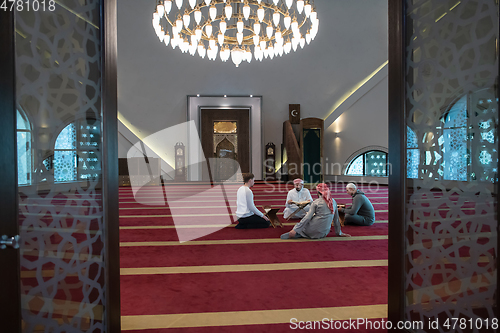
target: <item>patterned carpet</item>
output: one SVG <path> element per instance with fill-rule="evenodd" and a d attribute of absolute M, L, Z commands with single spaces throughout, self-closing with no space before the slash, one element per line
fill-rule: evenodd
<path fill-rule="evenodd" d="M 310 331 L 320 328 L 328 328 L 343 332 L 370 332 L 370 329 L 352 329 L 347 323 L 358 318 L 374 322 L 387 316 L 388 196 L 387 187 L 360 186 L 375 207 L 376 223 L 369 227 L 346 226 L 341 230 L 354 236 L 350 238 L 336 237 L 333 231 L 323 240 L 280 240 L 279 235 L 290 230 L 298 220 L 286 222 L 283 218 L 282 213 L 287 191 L 293 187 L 282 184 L 257 184 L 252 188 L 256 206 L 270 205 L 280 209 L 278 216 L 284 224 L 283 228 L 236 230 L 230 216 L 235 209 L 237 184 L 212 187 L 208 185 L 177 185 L 161 187 L 144 187 L 136 196 L 129 187 L 120 188 L 120 223 L 122 330 L 132 332 L 287 332 L 301 328 Z M 350 204 L 351 199 L 341 184 L 332 184 L 331 189 L 333 198 L 339 203 Z M 311 190 L 313 198 L 317 197 L 315 190 Z"/>

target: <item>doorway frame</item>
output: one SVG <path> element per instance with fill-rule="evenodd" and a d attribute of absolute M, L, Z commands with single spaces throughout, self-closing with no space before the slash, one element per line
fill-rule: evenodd
<path fill-rule="evenodd" d="M 209 95 L 187 95 L 187 121 L 194 121 L 195 125 L 198 130 L 199 135 L 201 135 L 201 109 L 240 109 L 244 108 L 249 110 L 249 120 L 250 130 L 249 134 L 250 150 L 250 170 L 255 176 L 258 181 L 264 179 L 262 162 L 263 156 L 263 137 L 261 112 L 262 108 L 262 96 L 231 96 L 223 95 L 219 96 Z M 188 166 L 187 177 L 188 181 L 202 181 L 202 167 L 200 163 L 195 164 L 192 168 L 189 161 L 199 161 L 204 160 L 203 152 L 196 149 L 188 149 L 186 165 Z"/>
<path fill-rule="evenodd" d="M 0 142 L 2 142 L 0 153 L 2 157 L 0 161 L 0 173 L 2 177 L 2 186 L 0 190 L 0 207 L 3 216 L 0 225 L 0 235 L 6 235 L 10 236 L 19 235 L 18 212 L 17 171 L 16 111 L 15 92 L 16 83 L 15 60 L 15 25 L 14 12 L 0 10 L 0 44 L 5 46 L 4 52 L 0 52 L 0 111 L 0 121 L 4 124 L 5 130 L 0 131 Z M 5 301 L 0 303 L 1 316 L 12 320 L 2 321 L 2 330 L 9 332 L 21 332 L 21 322 L 20 264 L 20 251 L 10 248 L 1 250 L 0 264 L 3 269 L 0 275 L 0 284 L 9 288 L 2 288 L 2 297 Z"/>
<path fill-rule="evenodd" d="M 105 250 L 105 273 L 104 285 L 106 305 L 103 315 L 107 333 L 121 332 L 120 293 L 119 240 L 118 175 L 117 70 L 117 0 L 101 0 L 100 4 L 101 60 L 102 64 L 101 77 L 102 140 L 103 157 L 102 161 L 104 225 L 103 235 Z M 0 226 L 0 234 L 19 235 L 18 208 L 16 120 L 15 23 L 15 12 L 0 10 L 0 44 L 5 46 L 4 52 L 0 52 L 0 111 L 0 120 L 8 127 L 8 131 L 0 131 L 0 135 L 2 144 L 0 150 L 2 157 L 0 164 L 0 172 L 4 178 L 0 194 L 0 206 L 3 216 Z M 21 332 L 20 254 L 19 250 L 8 249 L 2 255 L 7 259 L 0 261 L 3 267 L 10 268 L 0 274 L 0 285 L 9 286 L 4 297 L 10 301 L 0 303 L 1 315 L 12 319 L 2 322 L 2 329 L 11 332 Z"/>
<path fill-rule="evenodd" d="M 406 32 L 404 19 L 405 1 L 397 0 L 389 0 L 388 7 L 388 28 L 389 37 L 388 64 L 389 95 L 388 102 L 389 123 L 388 152 L 388 161 L 392 171 L 388 176 L 388 201 L 389 207 L 388 222 L 389 226 L 388 239 L 388 321 L 397 322 L 404 319 L 404 290 L 405 272 L 404 268 L 405 248 L 405 236 L 404 231 L 406 190 L 405 186 L 406 164 L 402 160 L 406 161 L 405 122 L 405 79 L 404 74 L 405 56 L 404 37 Z"/>

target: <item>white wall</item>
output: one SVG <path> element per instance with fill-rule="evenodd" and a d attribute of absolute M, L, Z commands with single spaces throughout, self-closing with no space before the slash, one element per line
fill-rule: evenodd
<path fill-rule="evenodd" d="M 388 78 L 386 77 L 357 101 L 346 111 L 335 120 L 332 125 L 325 130 L 325 155 L 328 159 L 327 163 L 331 166 L 332 161 L 342 166 L 350 162 L 349 157 L 355 152 L 368 146 L 380 146 L 388 148 L 388 119 L 387 110 Z M 328 167 L 328 174 L 339 175 L 342 168 L 334 166 L 333 171 Z"/>
<path fill-rule="evenodd" d="M 151 25 L 151 21 L 155 0 L 119 0 L 118 5 L 118 109 L 122 117 L 134 125 L 142 138 L 163 129 L 186 121 L 187 105 L 187 95 L 253 95 L 262 96 L 263 143 L 273 142 L 279 147 L 282 140 L 282 122 L 288 119 L 288 104 L 301 104 L 301 118 L 314 117 L 326 119 L 341 98 L 387 60 L 388 52 L 387 29 L 387 0 L 351 0 L 347 1 L 315 0 L 320 26 L 317 38 L 304 48 L 275 59 L 241 64 L 238 69 L 230 62 L 222 63 L 219 58 L 215 61 L 190 56 L 159 42 Z M 376 89 L 379 93 L 369 93 L 349 109 L 354 115 L 345 118 L 346 127 L 352 123 L 355 113 L 365 123 L 367 112 L 379 121 L 387 123 L 387 92 L 380 83 Z M 353 152 L 348 150 L 358 146 L 368 145 L 374 140 L 386 144 L 388 135 L 386 128 L 369 135 L 363 130 L 349 144 L 345 135 L 340 148 L 328 147 L 328 143 L 333 141 L 330 134 L 325 135 L 325 157 L 343 163 L 345 158 Z M 127 153 L 120 149 L 119 156 L 124 158 Z"/>

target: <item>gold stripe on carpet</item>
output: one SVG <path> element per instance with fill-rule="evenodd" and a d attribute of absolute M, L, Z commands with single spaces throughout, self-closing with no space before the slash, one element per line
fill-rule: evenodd
<path fill-rule="evenodd" d="M 193 203 L 214 202 L 219 202 L 224 199 L 220 198 L 222 199 L 214 200 L 183 200 L 180 202 L 187 203 Z M 156 202 L 160 203 L 164 203 L 166 201 L 163 197 L 159 196 L 156 200 L 148 200 L 149 203 Z M 122 204 L 140 204 L 139 202 L 135 201 L 121 201 L 120 199 L 119 203 Z M 270 200 L 265 199 L 259 199 L 257 198 L 253 200 L 256 202 L 264 201 L 266 202 Z M 379 197 L 369 198 L 372 199 L 387 199 L 387 196 L 383 197 Z M 230 202 L 236 201 L 236 197 L 232 197 L 234 198 L 227 198 Z M 283 200 L 283 203 L 286 199 L 286 196 L 281 197 L 283 198 L 277 199 L 272 199 L 275 200 Z M 134 199 L 135 198 L 120 198 L 124 200 Z M 336 199 L 336 201 L 340 202 L 344 200 L 340 199 Z M 175 202 L 178 200 L 173 200 L 171 201 Z M 346 198 L 345 200 L 351 200 Z M 140 199 L 144 199 L 146 198 L 142 198 Z M 151 199 L 153 198 L 148 198 Z"/>
<path fill-rule="evenodd" d="M 138 210 L 136 209 L 144 210 L 165 209 L 177 208 L 194 209 L 204 209 L 211 208 L 209 209 L 216 208 L 226 208 L 229 206 L 192 206 L 188 207 L 184 206 L 174 206 L 168 205 L 170 206 L 150 207 L 143 207 L 145 206 L 137 207 L 130 207 L 118 208 L 121 210 Z M 281 205 L 268 205 L 271 207 L 277 208 L 281 208 L 285 206 Z M 386 205 L 389 203 L 372 203 L 373 205 L 380 204 Z M 235 208 L 237 207 L 232 207 Z"/>
<path fill-rule="evenodd" d="M 42 312 L 37 315 L 47 312 L 57 316 L 64 316 L 66 320 L 71 320 L 72 317 L 83 318 L 82 322 L 87 322 L 92 319 L 101 321 L 103 312 L 104 314 L 103 305 L 92 303 L 85 301 L 75 301 L 62 299 L 58 299 L 53 297 L 44 297 L 37 295 L 21 295 L 21 307 L 33 313 Z M 39 321 L 43 323 L 45 321 L 41 320 Z M 65 298 L 69 296 L 61 296 Z M 55 319 L 51 317 L 51 321 Z"/>
<path fill-rule="evenodd" d="M 265 239 L 242 239 L 220 240 L 189 241 L 181 243 L 178 241 L 163 241 L 141 242 L 120 242 L 120 247 L 147 246 L 167 246 L 190 245 L 216 245 L 239 244 L 253 244 L 274 243 L 297 242 L 312 242 L 335 241 L 346 241 L 369 240 L 387 240 L 389 235 L 376 235 L 374 236 L 365 236 L 343 237 L 328 237 L 320 239 L 303 239 L 283 240 L 279 238 Z"/>
<path fill-rule="evenodd" d="M 264 264 L 242 265 L 224 265 L 202 266 L 165 267 L 129 268 L 122 268 L 120 275 L 137 275 L 160 274 L 204 273 L 223 272 L 261 271 L 278 270 L 294 270 L 303 269 L 326 268 L 366 267 L 387 266 L 388 260 L 361 260 L 359 261 L 316 262 L 308 263 L 296 263 Z M 34 278 L 40 275 L 43 277 L 54 277 L 54 270 L 42 270 L 41 272 L 35 271 L 21 271 L 21 278 Z M 482 263 L 489 263 L 490 259 L 486 256 L 480 256 L 477 262 Z M 472 257 L 461 257 L 456 259 L 463 262 L 470 261 Z M 440 261 L 444 264 L 454 264 L 447 259 Z M 65 276 L 78 276 L 78 273 L 65 274 Z M 424 260 L 415 260 L 416 263 L 424 264 Z M 86 275 L 83 269 L 81 274 Z M 300 267 L 295 267 L 295 265 L 300 265 Z"/>
<path fill-rule="evenodd" d="M 181 225 L 177 226 L 173 225 L 161 226 L 120 226 L 119 229 L 122 230 L 135 230 L 142 229 L 146 230 L 153 229 L 175 229 L 180 228 L 178 229 L 205 228 L 216 228 L 233 227 L 237 224 L 230 225 L 224 224 L 211 224 L 209 225 Z"/>
<path fill-rule="evenodd" d="M 21 254 L 24 256 L 32 256 L 40 258 L 50 258 L 70 260 L 78 260 L 82 262 L 85 261 L 102 262 L 102 257 L 99 255 L 90 255 L 87 253 L 75 253 L 72 249 L 62 250 L 58 249 L 59 244 L 45 244 L 45 250 L 41 251 L 37 249 L 33 249 L 32 246 L 27 245 L 27 246 L 21 249 Z"/>
<path fill-rule="evenodd" d="M 74 233 L 90 235 L 102 235 L 102 230 L 89 230 L 84 228 L 86 227 L 82 224 L 81 223 L 79 227 L 77 223 L 77 226 L 73 228 L 55 227 L 49 228 L 51 227 L 42 227 L 24 226 L 20 226 L 20 229 L 24 231 L 35 232 L 41 232 L 62 233 Z"/>
<path fill-rule="evenodd" d="M 486 274 L 479 274 L 461 279 L 442 283 L 440 284 L 427 287 L 417 288 L 413 290 L 406 292 L 407 300 L 410 304 L 422 304 L 430 301 L 441 300 L 444 298 L 449 297 L 456 299 L 463 297 L 461 294 L 470 293 L 478 293 L 480 288 L 487 288 L 496 285 L 496 277 L 494 277 L 493 273 L 488 273 Z M 473 300 L 473 304 L 478 307 L 484 305 L 484 300 L 481 302 Z"/>
<path fill-rule="evenodd" d="M 369 305 L 319 308 L 295 309 L 250 311 L 213 312 L 155 315 L 121 316 L 122 330 L 137 330 L 154 329 L 177 328 L 219 326 L 273 324 L 284 324 L 291 323 L 292 317 L 300 321 L 322 321 L 325 317 L 328 320 L 349 320 L 355 318 L 364 318 L 368 319 L 387 318 L 387 304 L 378 304 L 376 305 Z"/>
<path fill-rule="evenodd" d="M 54 277 L 55 275 L 55 271 L 53 270 L 45 270 L 39 271 L 41 270 L 37 270 L 33 271 L 21 271 L 20 273 L 21 275 L 21 279 L 31 278 L 46 277 Z M 62 278 L 67 277 L 77 277 L 80 275 L 77 273 L 72 273 L 64 274 L 66 273 L 61 273 L 57 275 Z M 83 270 L 82 275 L 86 276 L 86 274 Z"/>
<path fill-rule="evenodd" d="M 127 268 L 120 268 L 120 275 L 140 275 L 163 274 L 184 274 L 207 273 L 245 272 L 292 270 L 332 268 L 365 267 L 388 266 L 388 260 L 358 260 L 356 261 L 341 261 L 319 262 L 283 263 L 266 264 L 228 265 L 195 266 L 153 267 Z M 21 271 L 21 278 L 54 277 L 55 273 L 54 270 L 44 270 L 40 271 Z M 78 276 L 78 273 L 72 273 L 70 274 L 58 274 L 62 276 Z M 85 269 L 80 274 L 86 275 Z"/>
<path fill-rule="evenodd" d="M 155 225 L 147 226 L 142 225 L 138 226 L 120 226 L 119 228 L 122 230 L 139 230 L 143 229 L 146 230 L 153 229 L 151 230 L 158 229 L 174 229 L 181 228 L 179 229 L 202 228 L 208 228 L 235 227 L 237 224 L 226 225 L 228 224 L 215 224 L 199 225 L 193 224 L 195 225 L 178 225 L 180 226 L 172 225 L 166 225 L 159 226 Z M 285 226 L 295 226 L 299 221 L 298 219 L 297 222 L 289 222 L 281 223 Z M 388 223 L 388 220 L 381 220 L 374 223 Z"/>
<path fill-rule="evenodd" d="M 138 275 L 161 274 L 176 274 L 211 273 L 240 272 L 263 271 L 298 270 L 307 269 L 341 268 L 358 267 L 388 266 L 388 260 L 355 260 L 353 261 L 336 261 L 314 262 L 275 263 L 271 264 L 251 264 L 229 265 L 190 266 L 177 267 L 151 267 L 129 268 L 120 268 L 120 275 Z"/>
<path fill-rule="evenodd" d="M 118 217 L 123 218 L 144 218 L 149 217 L 147 218 L 160 217 L 196 217 L 217 216 L 228 216 L 228 215 L 227 211 L 225 214 L 220 213 L 214 214 L 177 214 L 171 215 L 173 214 L 157 215 L 150 215 L 146 214 L 142 215 L 121 215 Z M 379 212 L 388 212 L 388 210 L 375 210 L 375 213 Z M 283 215 L 282 211 L 276 215 Z M 185 208 L 188 209 L 190 208 Z"/>
<path fill-rule="evenodd" d="M 185 198 L 193 196 L 210 198 L 211 193 L 204 191 L 194 191 L 189 193 L 187 192 L 183 193 L 177 192 L 161 192 L 141 193 L 139 197 L 145 198 L 149 198 L 160 197 L 163 195 L 173 198 Z M 253 191 L 255 197 L 261 198 L 264 197 L 269 197 L 273 200 L 277 200 L 281 198 L 286 199 L 287 193 L 282 193 L 262 194 L 258 191 Z M 341 200 L 350 200 L 352 197 L 344 193 L 337 193 L 333 192 L 335 193 L 331 193 L 336 201 Z M 388 193 L 375 193 L 371 195 L 366 195 L 366 197 L 370 199 L 381 198 L 387 198 Z M 230 192 L 229 194 L 227 190 L 225 196 L 222 191 L 215 192 L 219 195 L 223 195 L 228 198 L 236 198 L 236 190 Z M 120 198 L 128 199 L 136 197 L 137 195 L 126 193 L 128 194 L 119 194 Z"/>

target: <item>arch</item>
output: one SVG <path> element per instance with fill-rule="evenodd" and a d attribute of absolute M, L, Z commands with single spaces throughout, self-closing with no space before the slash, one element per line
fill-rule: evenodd
<path fill-rule="evenodd" d="M 235 146 L 226 137 L 216 146 L 216 164 L 215 181 L 224 181 L 229 179 L 236 174 L 236 164 L 235 162 L 237 157 L 235 151 Z"/>
<path fill-rule="evenodd" d="M 388 155 L 388 148 L 381 146 L 367 146 L 351 154 L 344 164 L 342 172 L 343 175 L 358 176 L 366 176 L 387 177 L 388 171 L 387 157 Z M 373 160 L 372 163 L 377 163 L 377 165 L 368 166 L 367 162 Z M 371 169 L 368 171 L 368 167 Z"/>
<path fill-rule="evenodd" d="M 56 138 L 54 146 L 54 156 L 53 160 L 54 178 L 54 182 L 69 182 L 77 180 L 77 164 L 76 160 L 77 152 L 76 135 L 77 137 L 76 124 L 77 123 L 73 122 L 63 128 L 59 133 Z"/>
<path fill-rule="evenodd" d="M 224 138 L 224 139 L 220 141 L 216 148 L 216 157 L 219 158 L 229 158 L 234 159 L 235 157 L 235 145 L 234 145 L 226 138 Z"/>
<path fill-rule="evenodd" d="M 100 121 L 95 119 L 84 119 L 71 122 L 65 125 L 55 138 L 53 149 L 53 154 L 45 158 L 43 162 L 47 170 L 53 170 L 54 182 L 68 182 L 99 178 L 101 167 L 100 163 L 101 159 L 99 148 L 99 143 L 101 139 L 100 129 L 101 131 Z"/>

